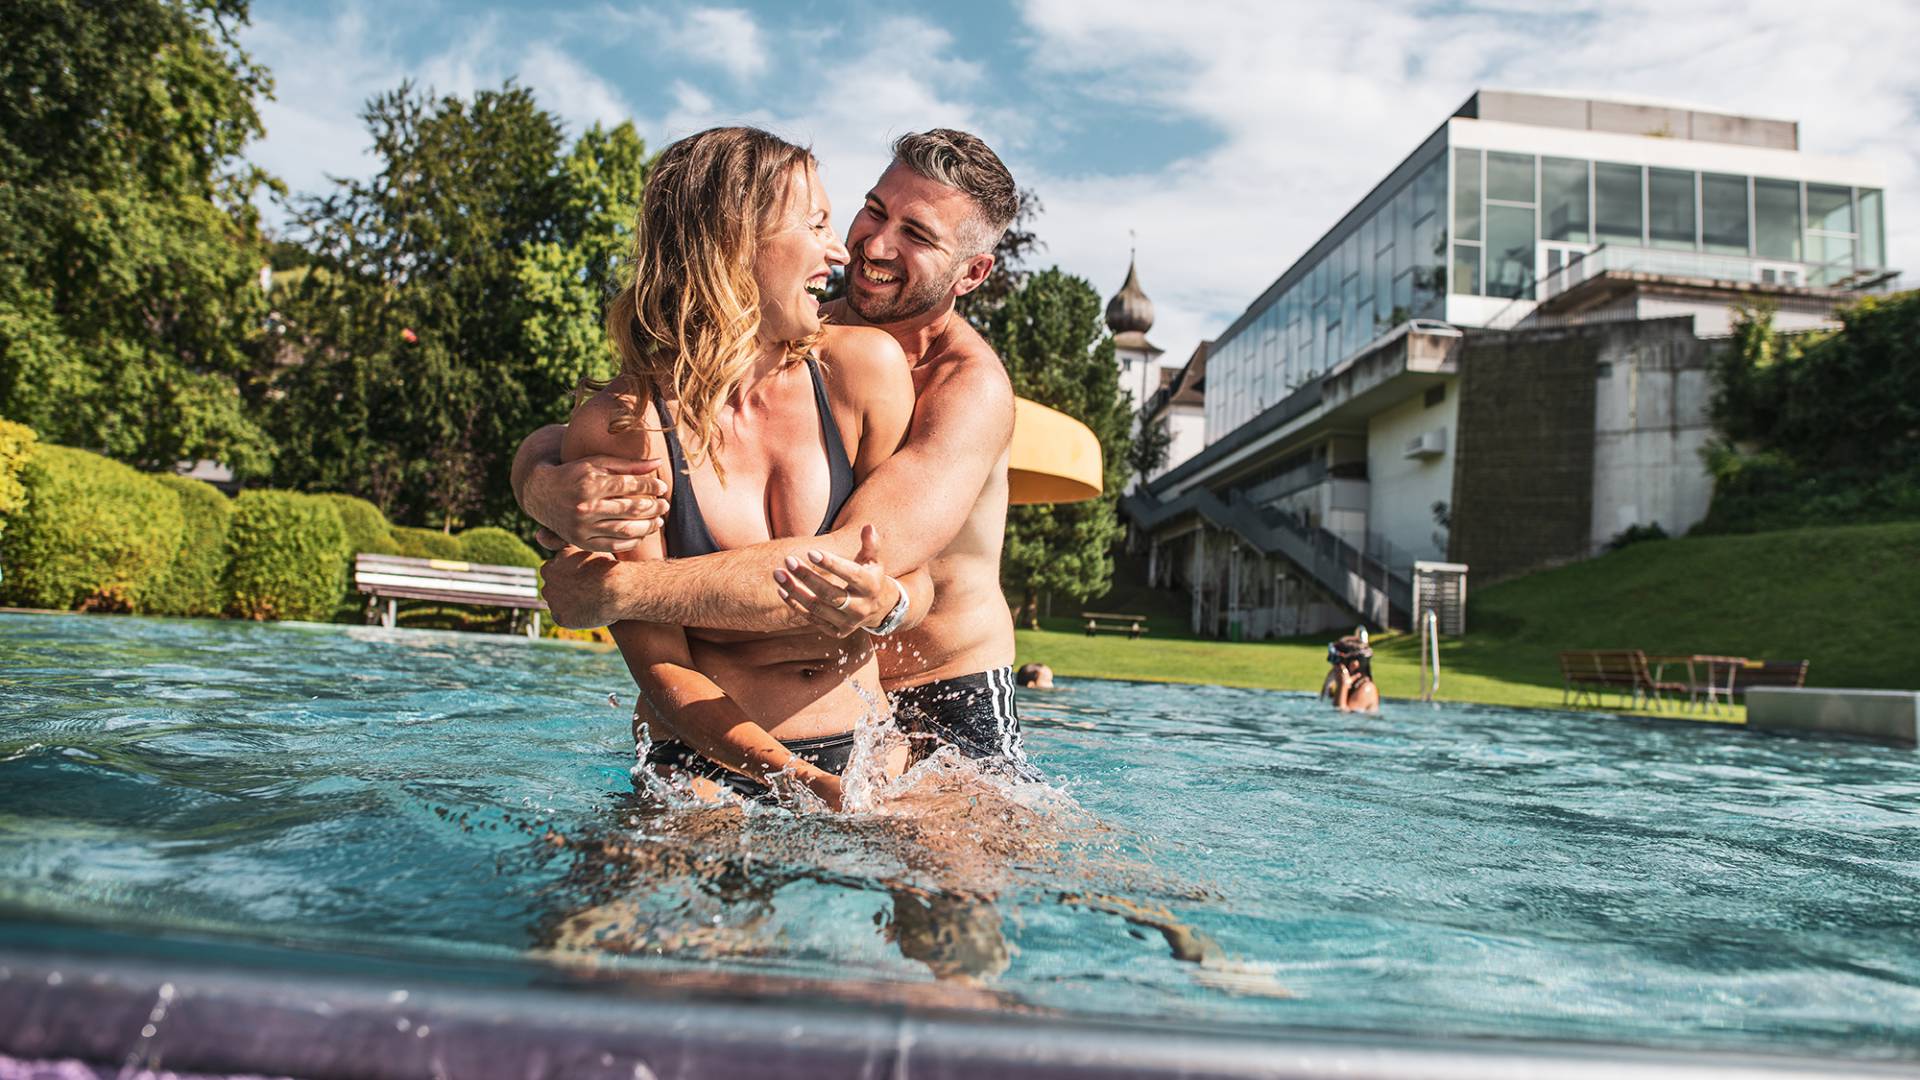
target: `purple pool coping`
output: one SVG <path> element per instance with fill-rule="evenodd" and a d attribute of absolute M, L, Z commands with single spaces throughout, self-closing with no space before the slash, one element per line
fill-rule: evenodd
<path fill-rule="evenodd" d="M 1108 1022 L 1012 1014 L 925 1011 L 897 1004 L 814 1003 L 746 991 L 734 999 L 631 979 L 568 986 L 476 989 L 409 977 L 368 980 L 309 974 L 290 976 L 206 966 L 0 950 L 0 1079 L 154 1075 L 342 1077 L 369 1080 L 423 1077 L 660 1080 L 707 1077 L 825 1080 L 830 1077 L 1026 1080 L 1286 1077 L 1400 1078 L 1607 1077 L 1765 1078 L 1914 1076 L 1914 1065 L 1494 1041 L 1432 1042 L 1235 1032 L 1146 1022 Z"/>

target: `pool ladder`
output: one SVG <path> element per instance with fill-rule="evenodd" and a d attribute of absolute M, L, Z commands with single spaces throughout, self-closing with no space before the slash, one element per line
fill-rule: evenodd
<path fill-rule="evenodd" d="M 1420 701 L 1435 702 L 1440 681 L 1440 663 L 1438 645 L 1437 613 L 1431 609 L 1424 611 L 1419 622 L 1421 639 L 1419 645 L 1420 667 Z"/>

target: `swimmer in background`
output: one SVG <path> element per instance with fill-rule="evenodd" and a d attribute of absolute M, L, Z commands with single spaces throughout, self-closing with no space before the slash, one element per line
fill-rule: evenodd
<path fill-rule="evenodd" d="M 1379 709 L 1379 694 L 1371 674 L 1372 651 L 1363 633 L 1347 636 L 1329 644 L 1328 653 L 1331 668 L 1322 688 L 1321 695 L 1330 697 L 1339 711 L 1377 713 Z"/>
<path fill-rule="evenodd" d="M 1057 689 L 1053 680 L 1053 671 L 1049 666 L 1041 663 L 1034 662 L 1023 665 L 1017 672 L 1015 677 L 1016 685 L 1022 689 L 1045 690 Z"/>

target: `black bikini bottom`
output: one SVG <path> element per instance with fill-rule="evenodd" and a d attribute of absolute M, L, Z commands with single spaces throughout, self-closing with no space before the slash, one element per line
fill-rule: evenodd
<path fill-rule="evenodd" d="M 772 794 L 768 786 L 704 757 L 683 742 L 670 739 L 651 744 L 643 763 L 650 767 L 662 766 L 722 783 L 744 798 L 771 801 Z M 855 732 L 851 730 L 843 733 L 813 738 L 782 740 L 782 744 L 804 761 L 835 775 L 842 774 L 850 761 L 855 745 Z"/>

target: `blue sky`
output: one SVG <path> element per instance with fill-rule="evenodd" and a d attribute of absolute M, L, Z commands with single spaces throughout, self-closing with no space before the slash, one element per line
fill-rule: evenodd
<path fill-rule="evenodd" d="M 432 2 L 400 4 L 345 0 L 257 3 L 241 42 L 275 73 L 278 97 L 262 111 L 269 133 L 251 155 L 298 191 L 319 191 L 328 176 L 370 172 L 358 110 L 367 97 L 406 80 L 461 95 L 515 77 L 573 128 L 631 118 L 652 147 L 718 122 L 755 122 L 815 147 L 841 224 L 885 162 L 892 135 L 932 126 L 960 126 L 984 135 L 1041 201 L 1042 263 L 1057 263 L 1111 295 L 1126 271 L 1130 229 L 1138 235 L 1141 280 L 1159 312 L 1152 338 L 1176 361 L 1219 330 L 1478 86 L 1644 97 L 1800 120 L 1804 150 L 1872 159 L 1890 176 L 1888 216 L 1892 262 L 1920 271 L 1920 71 L 1901 47 L 1920 40 L 1920 4 L 1896 0 L 1813 6 L 1802 0 L 1482 0 L 1478 3 L 1330 0 L 977 0 L 971 4 L 787 3 Z"/>

